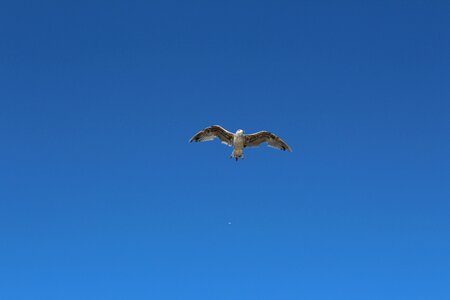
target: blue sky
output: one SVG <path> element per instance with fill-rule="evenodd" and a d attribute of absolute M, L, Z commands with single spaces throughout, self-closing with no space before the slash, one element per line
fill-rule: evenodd
<path fill-rule="evenodd" d="M 450 299 L 450 101 L 450 3 L 446 1 L 170 1 L 12 1 L 0 3 L 0 299 L 430 299 Z M 202 128 L 218 123 L 233 132 L 240 127 L 248 133 L 265 129 L 280 135 L 294 150 L 292 154 L 265 147 L 246 150 L 246 160 L 237 162 L 228 159 L 231 149 L 217 142 L 189 144 L 188 139 Z"/>

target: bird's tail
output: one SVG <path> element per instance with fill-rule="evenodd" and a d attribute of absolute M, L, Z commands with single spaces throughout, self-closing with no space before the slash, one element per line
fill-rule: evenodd
<path fill-rule="evenodd" d="M 241 149 L 234 149 L 231 156 L 234 157 L 235 157 L 236 161 L 243 156 L 243 150 Z"/>

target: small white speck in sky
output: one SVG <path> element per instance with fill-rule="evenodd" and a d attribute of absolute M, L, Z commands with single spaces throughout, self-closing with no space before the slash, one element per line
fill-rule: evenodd
<path fill-rule="evenodd" d="M 231 222 L 228 222 L 228 225 L 231 225 Z"/>

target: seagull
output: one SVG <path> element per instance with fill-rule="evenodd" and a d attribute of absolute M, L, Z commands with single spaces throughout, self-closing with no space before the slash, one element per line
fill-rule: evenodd
<path fill-rule="evenodd" d="M 262 131 L 251 134 L 244 134 L 244 130 L 239 129 L 233 134 L 222 127 L 218 125 L 213 125 L 202 130 L 193 136 L 188 142 L 197 142 L 208 141 L 219 138 L 222 143 L 227 145 L 233 147 L 233 151 L 229 158 L 235 157 L 236 161 L 240 158 L 244 159 L 243 150 L 246 147 L 257 147 L 262 143 L 266 142 L 268 146 L 285 151 L 285 150 L 292 152 L 291 148 L 286 143 L 273 133 L 266 131 Z"/>

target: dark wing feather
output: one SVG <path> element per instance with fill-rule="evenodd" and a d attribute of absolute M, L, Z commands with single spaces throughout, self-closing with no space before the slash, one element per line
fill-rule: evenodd
<path fill-rule="evenodd" d="M 189 142 L 197 142 L 208 141 L 212 140 L 216 137 L 220 139 L 222 143 L 232 146 L 234 134 L 217 125 L 213 125 L 213 126 L 208 127 L 199 132 L 192 137 Z"/>
<path fill-rule="evenodd" d="M 261 131 L 256 133 L 247 135 L 245 137 L 245 147 L 254 147 L 258 146 L 262 143 L 267 142 L 268 146 L 279 149 L 284 151 L 287 150 L 290 152 L 292 152 L 291 148 L 282 140 L 277 136 L 274 134 L 267 131 Z"/>

